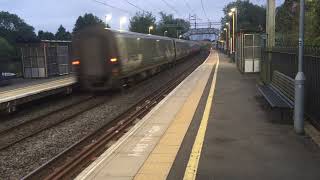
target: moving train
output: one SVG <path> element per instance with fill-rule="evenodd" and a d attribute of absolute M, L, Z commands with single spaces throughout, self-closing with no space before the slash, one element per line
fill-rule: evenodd
<path fill-rule="evenodd" d="M 85 29 L 78 33 L 74 36 L 72 42 L 74 57 L 72 64 L 77 74 L 78 80 L 82 88 L 93 91 L 100 90 L 105 90 L 119 87 L 137 76 L 147 76 L 155 74 L 165 67 L 172 65 L 189 55 L 198 53 L 200 50 L 200 44 L 197 42 L 152 35 L 143 34 L 109 29 L 98 26 Z"/>

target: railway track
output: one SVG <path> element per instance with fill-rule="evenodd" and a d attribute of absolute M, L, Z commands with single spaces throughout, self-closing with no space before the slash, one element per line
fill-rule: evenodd
<path fill-rule="evenodd" d="M 84 98 L 78 101 L 71 104 L 55 110 L 40 116 L 19 124 L 1 131 L 0 134 L 0 151 L 7 148 L 41 132 L 58 125 L 79 115 L 99 105 L 104 103 L 108 97 L 101 98 L 101 97 L 97 98 L 97 97 L 93 95 Z"/>
<path fill-rule="evenodd" d="M 83 138 L 47 162 L 24 177 L 22 179 L 69 179 L 74 177 L 94 159 L 106 149 L 107 149 L 109 143 L 118 138 L 126 132 L 130 126 L 134 125 L 135 122 L 140 119 L 146 114 L 161 100 L 169 93 L 199 65 L 200 65 L 202 61 L 196 61 L 180 74 L 176 77 L 154 92 L 149 96 L 143 99 L 134 105 L 125 112 L 117 117 L 110 123 L 106 124 L 94 132 Z"/>

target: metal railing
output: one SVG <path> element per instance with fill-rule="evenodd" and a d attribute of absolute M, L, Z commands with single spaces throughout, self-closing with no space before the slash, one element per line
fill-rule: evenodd
<path fill-rule="evenodd" d="M 320 126 L 320 47 L 305 47 L 304 64 L 304 72 L 306 77 L 305 86 L 305 107 L 307 116 L 311 118 L 315 122 Z M 267 50 L 262 50 L 262 57 L 261 70 L 262 68 L 261 76 L 261 80 L 265 83 L 269 83 L 273 72 L 277 70 L 293 78 L 294 78 L 297 73 L 298 67 L 298 47 L 277 47 Z"/>

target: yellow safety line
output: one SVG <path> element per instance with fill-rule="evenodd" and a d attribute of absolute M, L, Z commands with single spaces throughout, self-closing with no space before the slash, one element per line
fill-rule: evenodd
<path fill-rule="evenodd" d="M 213 68 L 213 63 L 211 59 L 213 58 L 213 53 L 212 51 L 207 59 L 202 65 L 205 66 L 205 70 L 209 74 L 205 73 L 205 77 L 197 80 L 194 86 L 192 92 L 188 96 L 184 103 L 179 109 L 173 120 L 165 132 L 162 136 L 157 144 L 147 159 L 136 174 L 134 178 L 136 180 L 162 179 L 166 179 L 174 162 L 176 156 L 182 143 L 186 133 L 192 120 L 206 85 L 210 77 L 210 73 Z"/>
<path fill-rule="evenodd" d="M 185 172 L 183 180 L 194 180 L 196 177 L 199 162 L 201 154 L 201 152 L 203 144 L 206 131 L 210 112 L 214 95 L 216 82 L 218 69 L 219 63 L 219 56 L 216 54 L 218 60 L 215 69 L 213 80 L 210 89 L 209 95 L 207 99 L 205 108 L 199 128 L 197 134 L 189 159 Z"/>

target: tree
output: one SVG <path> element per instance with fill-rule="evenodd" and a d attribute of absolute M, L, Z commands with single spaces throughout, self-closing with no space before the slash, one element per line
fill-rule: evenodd
<path fill-rule="evenodd" d="M 38 39 L 43 40 L 54 40 L 55 39 L 55 35 L 53 33 L 49 32 L 45 31 L 47 32 L 45 32 L 41 30 L 39 30 L 38 33 Z"/>
<path fill-rule="evenodd" d="M 221 31 L 223 32 L 223 36 L 222 36 L 225 40 L 225 34 L 223 29 L 226 28 L 226 23 L 231 23 L 232 18 L 228 15 L 232 8 L 237 8 L 238 16 L 238 29 L 235 31 L 248 31 L 261 32 L 265 31 L 266 19 L 266 10 L 264 7 L 253 4 L 247 0 L 244 1 L 238 0 L 234 2 L 231 2 L 225 6 L 223 10 L 224 14 L 224 16 L 221 20 L 222 27 Z M 232 27 L 231 25 L 231 29 L 232 31 Z"/>
<path fill-rule="evenodd" d="M 182 19 L 176 18 L 171 14 L 167 14 L 163 12 L 160 12 L 161 19 L 157 26 L 157 33 L 160 35 L 164 35 L 164 32 L 167 31 L 166 36 L 178 38 L 179 36 L 180 35 L 186 32 L 190 29 L 190 22 L 186 21 Z"/>
<path fill-rule="evenodd" d="M 298 8 L 299 8 L 298 4 L 296 0 L 286 0 L 281 6 L 277 8 L 276 21 L 276 28 L 278 43 L 280 42 L 281 45 L 288 45 L 295 44 L 298 40 L 298 35 L 299 29 L 298 31 L 299 23 L 299 12 Z M 306 21 L 308 21 L 307 18 Z"/>
<path fill-rule="evenodd" d="M 313 30 L 316 37 L 317 35 L 318 40 L 320 37 L 320 3 L 317 1 L 311 1 L 314 12 L 313 15 L 314 22 L 313 26 L 314 28 Z M 320 45 L 320 40 L 319 42 L 319 47 Z"/>
<path fill-rule="evenodd" d="M 14 43 L 18 40 L 19 41 L 27 41 L 34 40 L 36 39 L 36 35 L 34 32 L 34 28 L 26 23 L 20 18 L 16 15 L 15 14 L 11 14 L 8 12 L 0 11 L 0 36 L 4 38 L 10 43 Z"/>
<path fill-rule="evenodd" d="M 320 47 L 320 5 L 319 1 L 312 1 L 309 3 L 314 3 L 312 4 L 313 10 L 313 14 L 312 19 L 313 23 L 311 23 L 312 28 L 313 26 L 312 33 L 312 37 L 309 37 L 313 39 L 312 45 Z M 310 27 L 310 24 L 309 25 Z"/>
<path fill-rule="evenodd" d="M 147 12 L 145 13 L 137 12 L 130 20 L 129 30 L 133 32 L 143 33 L 148 34 L 149 32 L 149 27 L 152 26 L 154 27 L 154 31 L 153 29 L 154 32 L 156 27 L 155 21 L 156 23 L 156 18 L 151 14 L 153 13 Z"/>
<path fill-rule="evenodd" d="M 79 16 L 77 20 L 76 21 L 74 29 L 73 28 L 73 33 L 75 33 L 84 28 L 85 27 L 91 26 L 94 25 L 100 25 L 104 27 L 109 27 L 109 25 L 106 25 L 102 20 L 90 13 L 87 13 L 83 16 Z"/>
<path fill-rule="evenodd" d="M 58 29 L 58 30 L 55 35 L 55 39 L 58 40 L 71 40 L 71 33 L 67 31 L 66 30 L 61 24 L 59 28 Z"/>
<path fill-rule="evenodd" d="M 288 45 L 292 46 L 292 45 L 296 46 L 298 44 L 299 22 L 299 0 L 286 0 L 281 6 L 277 8 L 276 23 L 277 40 L 280 45 Z M 311 46 L 320 46 L 320 5 L 319 1 L 306 1 L 305 8 L 305 44 Z"/>

